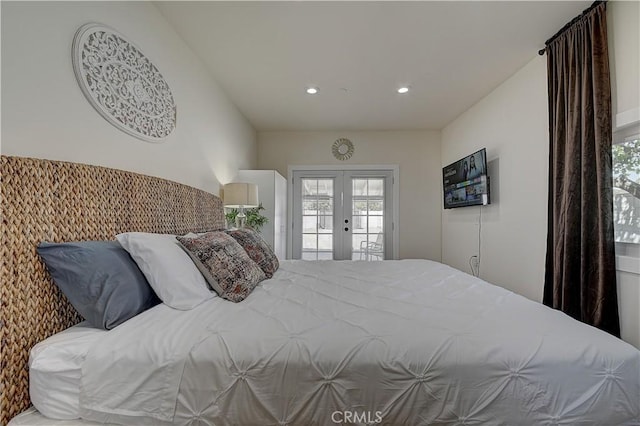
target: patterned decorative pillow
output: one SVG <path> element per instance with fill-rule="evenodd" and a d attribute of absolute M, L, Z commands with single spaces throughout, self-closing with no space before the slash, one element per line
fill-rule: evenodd
<path fill-rule="evenodd" d="M 226 230 L 225 232 L 231 236 L 242 246 L 249 256 L 263 271 L 267 278 L 271 278 L 279 267 L 279 262 L 277 257 L 267 242 L 255 231 L 251 229 L 243 228 L 239 229 Z"/>
<path fill-rule="evenodd" d="M 245 299 L 253 290 L 259 282 L 265 279 L 265 275 L 258 265 L 253 261 L 238 242 L 221 230 L 203 234 L 194 238 L 182 237 L 176 237 L 179 242 L 192 259 L 211 287 L 222 297 L 233 302 L 239 302 Z"/>

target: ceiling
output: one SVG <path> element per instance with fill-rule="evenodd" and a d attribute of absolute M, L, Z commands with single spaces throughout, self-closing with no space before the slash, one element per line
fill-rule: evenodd
<path fill-rule="evenodd" d="M 186 42 L 206 64 L 217 81 L 240 110 L 258 131 L 279 130 L 384 130 L 441 129 L 535 57 L 545 41 L 570 20 L 590 5 L 591 1 L 417 2 L 340 2 L 268 2 L 176 2 L 156 2 L 161 12 Z M 318 86 L 319 93 L 312 96 L 304 93 L 307 86 Z M 406 84 L 412 89 L 406 94 L 398 94 L 395 89 Z"/>

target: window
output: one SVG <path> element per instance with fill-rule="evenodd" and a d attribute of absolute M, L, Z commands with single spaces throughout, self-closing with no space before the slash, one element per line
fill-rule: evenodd
<path fill-rule="evenodd" d="M 640 135 L 637 134 L 626 138 L 614 144 L 612 150 L 613 157 L 614 203 L 614 222 L 615 242 L 622 243 L 640 244 Z"/>

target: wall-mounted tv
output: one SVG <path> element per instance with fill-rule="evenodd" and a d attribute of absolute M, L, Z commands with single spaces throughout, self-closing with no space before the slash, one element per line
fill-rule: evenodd
<path fill-rule="evenodd" d="M 486 150 L 484 148 L 443 168 L 444 209 L 447 209 L 477 205 L 486 205 L 490 203 L 490 197 L 489 178 L 487 173 Z"/>

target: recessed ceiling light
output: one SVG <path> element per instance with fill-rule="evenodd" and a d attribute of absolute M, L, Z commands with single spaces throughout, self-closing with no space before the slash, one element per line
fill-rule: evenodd
<path fill-rule="evenodd" d="M 408 92 L 409 91 L 409 87 L 403 86 L 405 87 L 401 87 L 397 89 L 397 91 L 399 94 L 403 94 Z"/>
<path fill-rule="evenodd" d="M 318 89 L 315 87 L 309 87 L 306 89 L 306 93 L 309 94 L 313 95 L 318 93 Z"/>

